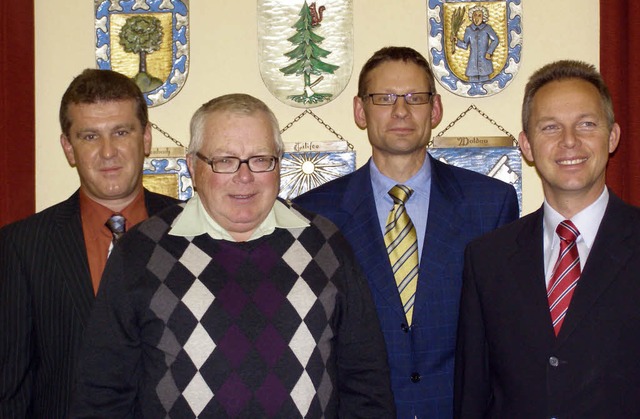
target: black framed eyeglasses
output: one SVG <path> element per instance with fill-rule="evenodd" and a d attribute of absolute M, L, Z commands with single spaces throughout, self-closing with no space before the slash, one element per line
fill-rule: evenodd
<path fill-rule="evenodd" d="M 430 103 L 432 97 L 436 94 L 432 92 L 414 92 L 403 94 L 387 93 L 376 93 L 366 94 L 365 97 L 370 97 L 373 104 L 375 105 L 390 106 L 394 105 L 399 97 L 403 97 L 405 101 L 408 105 L 421 105 Z"/>
<path fill-rule="evenodd" d="M 249 157 L 248 159 L 241 159 L 237 157 L 229 156 L 222 156 L 209 158 L 198 152 L 194 154 L 209 165 L 214 173 L 227 174 L 231 174 L 237 172 L 239 169 L 241 164 L 246 163 L 250 171 L 254 173 L 270 172 L 274 170 L 279 159 L 280 158 L 270 155 L 261 155 Z"/>

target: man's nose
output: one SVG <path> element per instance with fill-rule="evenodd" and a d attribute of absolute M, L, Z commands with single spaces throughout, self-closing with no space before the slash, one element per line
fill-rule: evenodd
<path fill-rule="evenodd" d="M 409 106 L 406 101 L 405 96 L 398 96 L 394 105 L 393 104 L 392 114 L 397 117 L 402 117 L 406 116 L 409 112 Z"/>
<path fill-rule="evenodd" d="M 239 180 L 243 182 L 247 182 L 253 180 L 253 172 L 249 169 L 249 165 L 248 162 L 241 162 L 239 167 L 235 174 L 235 177 Z"/>
<path fill-rule="evenodd" d="M 114 156 L 117 152 L 117 149 L 114 142 L 109 136 L 102 138 L 100 150 L 102 157 L 106 158 L 110 158 Z"/>

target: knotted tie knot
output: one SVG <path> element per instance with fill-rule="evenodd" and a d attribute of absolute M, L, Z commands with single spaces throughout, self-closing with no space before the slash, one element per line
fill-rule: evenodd
<path fill-rule="evenodd" d="M 414 191 L 410 187 L 403 185 L 395 185 L 388 192 L 392 199 L 396 205 L 404 205 L 412 195 Z"/>
<path fill-rule="evenodd" d="M 118 213 L 115 213 L 107 220 L 105 224 L 109 229 L 112 233 L 113 237 L 113 243 L 117 242 L 126 231 L 126 227 L 125 223 L 126 221 L 125 217 Z"/>
<path fill-rule="evenodd" d="M 570 220 L 566 220 L 559 223 L 556 229 L 556 233 L 562 241 L 566 242 L 569 244 L 576 241 L 580 233 L 574 224 Z"/>

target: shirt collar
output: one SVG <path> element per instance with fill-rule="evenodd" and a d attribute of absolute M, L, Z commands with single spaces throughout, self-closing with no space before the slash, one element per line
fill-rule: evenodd
<path fill-rule="evenodd" d="M 82 188 L 79 188 L 79 195 L 81 214 L 82 218 L 87 221 L 89 225 L 96 226 L 101 230 L 104 235 L 111 237 L 111 231 L 106 227 L 105 223 L 115 212 L 90 198 Z M 144 189 L 140 187 L 140 190 L 132 202 L 122 209 L 119 213 L 125 217 L 125 225 L 127 230 L 131 227 L 148 218 L 144 197 Z"/>
<path fill-rule="evenodd" d="M 599 226 L 605 213 L 609 198 L 609 193 L 607 188 L 605 187 L 599 198 L 590 205 L 572 217 L 571 220 L 580 232 L 580 235 L 576 241 L 583 241 L 588 248 L 591 249 L 596 237 Z M 552 250 L 558 245 L 559 239 L 555 231 L 559 223 L 566 219 L 548 204 L 545 198 L 544 205 L 544 235 L 545 245 L 551 245 Z"/>
<path fill-rule="evenodd" d="M 210 216 L 204 207 L 197 193 L 194 193 L 193 197 L 185 204 L 184 209 L 174 222 L 169 234 L 174 236 L 191 237 L 197 236 L 203 234 L 208 234 L 214 239 L 219 240 L 236 241 L 225 229 Z M 308 221 L 299 216 L 280 201 L 276 200 L 272 208 L 265 219 L 253 233 L 249 240 L 254 240 L 272 233 L 277 228 L 302 228 L 310 226 Z"/>
<path fill-rule="evenodd" d="M 374 195 L 383 197 L 390 202 L 392 202 L 391 198 L 388 194 L 389 190 L 398 183 L 398 182 L 381 173 L 372 158 L 370 161 L 370 176 Z M 428 155 L 426 155 L 423 164 L 417 173 L 411 178 L 403 184 L 413 189 L 415 194 L 424 195 L 428 196 L 430 190 L 429 188 L 431 176 L 431 166 Z"/>

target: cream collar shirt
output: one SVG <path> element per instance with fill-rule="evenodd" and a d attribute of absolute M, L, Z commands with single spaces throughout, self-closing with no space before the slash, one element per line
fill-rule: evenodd
<path fill-rule="evenodd" d="M 194 193 L 193 197 L 186 203 L 184 209 L 174 222 L 172 227 L 169 232 L 170 235 L 186 237 L 193 237 L 203 234 L 207 234 L 213 238 L 218 240 L 237 241 L 210 216 L 204 207 L 197 193 Z M 309 226 L 308 221 L 300 215 L 293 211 L 277 199 L 272 208 L 265 219 L 253 233 L 249 240 L 254 240 L 274 232 L 276 228 L 304 228 Z"/>

